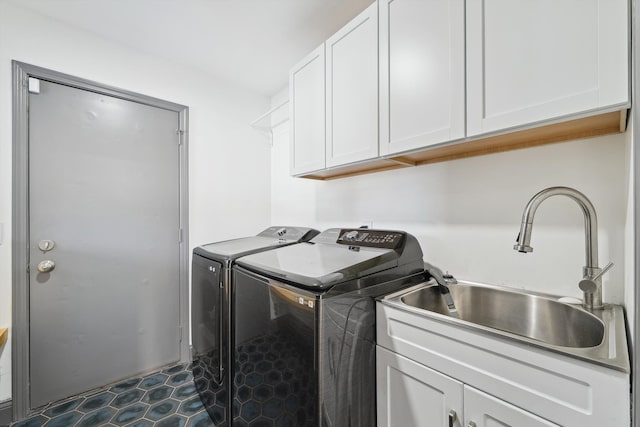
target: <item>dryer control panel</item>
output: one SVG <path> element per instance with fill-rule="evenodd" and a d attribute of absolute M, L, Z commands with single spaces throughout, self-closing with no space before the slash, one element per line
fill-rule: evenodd
<path fill-rule="evenodd" d="M 350 246 L 371 247 L 389 249 L 398 249 L 402 247 L 404 240 L 405 233 L 396 231 L 361 229 L 341 229 L 336 243 Z"/>

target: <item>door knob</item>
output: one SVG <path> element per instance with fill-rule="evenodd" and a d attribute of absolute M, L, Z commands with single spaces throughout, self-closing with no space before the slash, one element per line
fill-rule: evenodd
<path fill-rule="evenodd" d="M 55 262 L 51 260 L 44 260 L 39 263 L 38 262 L 37 268 L 39 272 L 43 273 L 47 273 L 52 271 L 55 267 Z"/>

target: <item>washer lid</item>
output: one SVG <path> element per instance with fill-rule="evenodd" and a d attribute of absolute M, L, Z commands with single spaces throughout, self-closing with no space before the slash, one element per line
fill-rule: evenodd
<path fill-rule="evenodd" d="M 318 290 L 329 288 L 337 284 L 362 277 L 397 266 L 398 262 L 398 253 L 391 249 L 363 247 L 356 248 L 345 245 L 332 244 L 313 242 L 284 247 L 269 251 L 249 255 L 237 260 L 237 264 L 250 270 L 267 276 L 283 280 L 301 286 Z"/>
<path fill-rule="evenodd" d="M 232 260 L 242 256 L 299 242 L 309 240 L 319 233 L 318 231 L 310 228 L 298 227 L 285 227 L 273 226 L 264 230 L 256 236 L 246 237 L 207 244 L 194 248 L 194 253 L 198 254 L 211 259 L 222 260 Z"/>

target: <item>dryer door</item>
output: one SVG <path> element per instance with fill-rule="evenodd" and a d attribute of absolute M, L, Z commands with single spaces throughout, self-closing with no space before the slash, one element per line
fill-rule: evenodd
<path fill-rule="evenodd" d="M 294 425 L 298 427 L 316 427 L 318 418 L 318 394 L 317 389 L 318 363 L 316 343 L 317 333 L 318 296 L 276 281 L 270 280 L 235 266 L 232 273 L 234 286 L 233 305 L 233 373 L 232 390 L 234 412 L 233 425 L 246 425 L 259 413 L 269 425 Z"/>

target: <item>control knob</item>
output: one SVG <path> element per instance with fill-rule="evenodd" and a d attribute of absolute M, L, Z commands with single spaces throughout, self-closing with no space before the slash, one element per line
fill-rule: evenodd
<path fill-rule="evenodd" d="M 358 231 L 353 230 L 348 232 L 345 235 L 345 240 L 350 241 L 356 241 L 359 235 Z"/>

